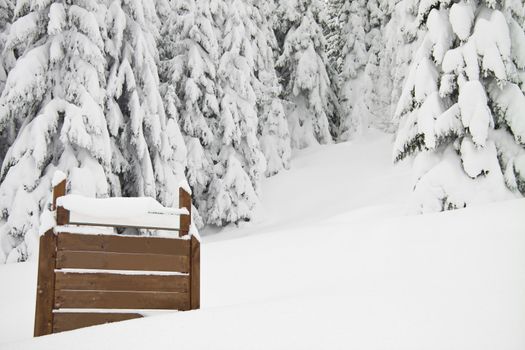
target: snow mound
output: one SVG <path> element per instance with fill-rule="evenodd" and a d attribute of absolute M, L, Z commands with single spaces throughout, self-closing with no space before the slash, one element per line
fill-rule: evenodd
<path fill-rule="evenodd" d="M 357 218 L 350 212 L 338 218 L 288 230 L 276 230 L 241 239 L 210 243 L 204 242 L 202 259 L 202 310 L 174 313 L 89 328 L 1 345 L 2 349 L 156 349 L 359 349 L 366 350 L 419 349 L 436 350 L 495 349 L 518 350 L 525 348 L 523 330 L 525 326 L 525 258 L 522 251 L 525 246 L 525 223 L 521 218 L 525 209 L 525 200 L 521 199 L 449 212 L 416 216 L 401 216 L 378 220 L 376 215 Z M 7 309 L 18 318 L 6 317 L 1 322 L 11 329 L 21 316 L 14 304 Z M 35 295 L 33 289 L 14 299 L 16 303 L 31 304 L 26 297 Z M 24 326 L 29 331 L 31 320 L 29 307 L 23 306 Z M 34 270 L 19 271 L 17 277 L 27 281 Z M 0 327 L 2 338 L 6 328 Z"/>
<path fill-rule="evenodd" d="M 167 208 L 152 198 L 148 197 L 133 197 L 95 198 L 85 197 L 80 195 L 70 194 L 57 198 L 57 205 L 74 212 L 93 217 L 106 218 L 131 218 L 146 214 L 184 215 L 189 214 L 186 208 Z"/>
<path fill-rule="evenodd" d="M 467 40 L 471 33 L 471 29 L 473 24 L 474 18 L 474 13 L 471 4 L 461 2 L 463 3 L 456 3 L 452 5 L 449 16 L 451 25 L 454 32 L 458 36 L 460 40 L 464 41 Z"/>
<path fill-rule="evenodd" d="M 51 183 L 51 184 L 54 188 L 56 186 L 64 180 L 66 179 L 66 174 L 63 172 L 59 170 L 56 170 L 53 176 Z"/>

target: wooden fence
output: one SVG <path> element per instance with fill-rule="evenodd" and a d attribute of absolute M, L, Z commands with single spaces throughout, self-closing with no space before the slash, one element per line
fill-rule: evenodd
<path fill-rule="evenodd" d="M 178 239 L 154 237 L 78 234 L 63 232 L 56 233 L 52 228 L 40 238 L 40 246 L 34 335 L 38 336 L 100 324 L 142 317 L 139 312 L 125 312 L 125 310 L 160 309 L 179 310 L 183 311 L 200 308 L 200 242 L 194 235 L 188 239 Z M 57 198 L 65 194 L 65 180 L 54 188 L 53 205 L 55 206 L 58 226 L 70 224 L 68 210 L 56 205 Z M 188 235 L 191 219 L 191 215 L 181 215 L 178 225 L 179 236 Z M 186 191 L 180 189 L 179 207 L 187 209 L 191 214 L 191 197 Z M 119 224 L 104 223 L 108 226 L 124 226 Z M 90 226 L 94 223 L 83 223 Z"/>

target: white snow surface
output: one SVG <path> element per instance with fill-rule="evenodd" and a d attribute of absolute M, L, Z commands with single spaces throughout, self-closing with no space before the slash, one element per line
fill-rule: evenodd
<path fill-rule="evenodd" d="M 458 36 L 460 40 L 464 41 L 468 39 L 469 35 L 471 34 L 471 30 L 474 18 L 474 11 L 473 7 L 471 3 L 459 2 L 461 3 L 455 3 L 451 6 L 449 15 L 450 23 L 454 32 Z"/>
<path fill-rule="evenodd" d="M 210 229 L 203 233 L 201 256 L 202 297 L 200 310 L 167 314 L 83 329 L 32 339 L 36 274 L 35 262 L 0 265 L 0 349 L 237 349 L 474 349 L 490 349 L 521 350 L 525 348 L 525 240 L 525 199 L 506 201 L 443 213 L 412 216 L 406 215 L 404 200 L 411 191 L 410 170 L 406 164 L 391 166 L 391 137 L 370 132 L 361 139 L 348 143 L 310 148 L 294 155 L 291 169 L 264 181 L 262 202 L 258 221 L 237 227 L 226 227 L 220 234 Z"/>
<path fill-rule="evenodd" d="M 53 175 L 52 182 L 51 180 L 51 185 L 54 187 L 67 178 L 66 174 L 63 172 L 59 170 L 56 170 Z"/>
<path fill-rule="evenodd" d="M 141 215 L 150 213 L 172 215 L 183 215 L 188 213 L 187 208 L 169 208 L 165 207 L 154 199 L 150 197 L 123 197 L 101 198 L 92 198 L 74 194 L 70 194 L 57 198 L 57 205 L 61 206 L 71 211 L 94 217 L 105 218 L 133 218 Z"/>
<path fill-rule="evenodd" d="M 192 193 L 191 188 L 187 180 L 185 179 L 179 183 L 178 187 L 183 189 L 184 190 L 189 194 L 191 195 Z"/>
<path fill-rule="evenodd" d="M 484 88 L 479 81 L 469 81 L 461 87 L 459 95 L 458 102 L 461 113 L 461 119 L 464 126 L 470 130 L 473 140 L 476 145 L 484 146 L 488 135 L 489 126 L 492 126 L 492 119 L 490 110 L 487 106 L 488 102 L 486 93 Z"/>

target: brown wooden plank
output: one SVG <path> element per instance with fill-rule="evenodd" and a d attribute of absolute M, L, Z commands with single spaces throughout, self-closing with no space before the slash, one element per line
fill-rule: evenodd
<path fill-rule="evenodd" d="M 191 222 L 191 205 L 192 207 L 191 199 L 191 195 L 182 188 L 179 188 L 179 208 L 187 208 L 189 215 L 180 215 L 180 225 L 179 236 L 183 236 L 188 234 Z"/>
<path fill-rule="evenodd" d="M 156 237 L 137 237 L 110 235 L 92 235 L 65 233 L 58 234 L 58 250 L 87 251 L 103 251 L 108 252 L 131 253 L 159 254 L 189 256 L 190 246 L 189 240 L 176 239 Z"/>
<path fill-rule="evenodd" d="M 69 222 L 69 210 L 57 205 L 56 204 L 58 198 L 66 194 L 66 178 L 58 184 L 53 188 L 53 207 L 56 211 L 56 219 L 57 225 L 67 225 Z"/>
<path fill-rule="evenodd" d="M 73 273 L 57 272 L 55 280 L 55 289 L 74 290 L 88 290 L 111 291 L 147 291 L 174 292 L 185 293 L 189 291 L 189 275 L 125 275 L 102 273 Z"/>
<path fill-rule="evenodd" d="M 195 236 L 191 236 L 191 250 L 190 283 L 190 304 L 192 310 L 200 308 L 200 242 Z"/>
<path fill-rule="evenodd" d="M 56 212 L 56 221 L 58 226 L 67 225 L 69 224 L 69 210 L 66 209 L 60 206 L 58 206 Z"/>
<path fill-rule="evenodd" d="M 54 285 L 55 282 L 54 275 L 56 252 L 56 237 L 52 230 L 48 230 L 40 239 L 38 275 L 35 316 L 34 336 L 39 336 L 51 334 L 53 329 L 53 319 Z"/>
<path fill-rule="evenodd" d="M 55 186 L 53 188 L 53 210 L 55 210 L 57 209 L 56 202 L 57 198 L 58 198 L 65 195 L 66 193 L 66 179 L 63 180 Z"/>
<path fill-rule="evenodd" d="M 54 315 L 53 333 L 72 330 L 80 328 L 114 322 L 127 320 L 144 317 L 140 314 L 134 313 L 80 313 L 76 312 L 72 313 L 56 312 Z"/>
<path fill-rule="evenodd" d="M 162 309 L 189 310 L 190 306 L 189 293 L 170 293 L 148 292 L 101 291 L 82 291 L 56 290 L 54 308 L 99 308 L 122 309 Z"/>
<path fill-rule="evenodd" d="M 67 223 L 71 225 L 82 226 L 104 227 L 123 228 L 147 229 L 149 230 L 170 231 L 180 231 L 179 228 L 167 227 L 155 226 L 141 225 L 137 225 L 121 224 L 112 222 L 107 224 L 103 223 L 72 221 L 70 219 L 69 211 L 67 211 Z M 180 237 L 184 236 L 179 234 L 179 238 Z"/>
<path fill-rule="evenodd" d="M 189 273 L 189 257 L 184 256 L 170 255 L 137 254 L 96 252 L 86 251 L 58 251 L 57 258 L 56 268 L 102 269 L 113 270 L 130 270 L 153 271 L 165 271 Z"/>

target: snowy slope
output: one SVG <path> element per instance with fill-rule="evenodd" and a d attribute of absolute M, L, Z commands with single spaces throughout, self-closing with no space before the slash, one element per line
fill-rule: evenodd
<path fill-rule="evenodd" d="M 246 227 L 225 229 L 221 236 L 208 231 L 202 249 L 202 310 L 170 314 L 74 331 L 31 340 L 35 271 L 33 263 L 3 266 L 0 270 L 0 281 L 12 281 L 0 287 L 0 349 L 118 349 L 122 348 L 251 349 L 525 349 L 525 241 L 525 200 L 510 201 L 439 214 L 412 216 L 404 215 L 402 198 L 409 193 L 409 182 L 404 168 L 393 169 L 390 164 L 389 139 L 380 135 L 370 135 L 370 140 L 323 147 L 296 155 L 294 169 L 267 181 L 259 223 Z M 343 154 L 348 154 L 348 164 L 333 161 Z M 317 187 L 324 181 L 326 189 L 322 191 Z"/>
<path fill-rule="evenodd" d="M 298 152 L 294 154 L 290 170 L 265 180 L 262 187 L 262 204 L 254 224 L 241 225 L 241 229 L 231 226 L 220 230 L 220 235 L 213 235 L 219 231 L 207 228 L 202 234 L 208 242 L 236 237 L 244 237 L 248 234 L 258 233 L 306 225 L 365 207 L 375 207 L 371 211 L 376 216 L 400 215 L 406 212 L 405 204 L 411 191 L 411 170 L 408 164 L 392 165 L 392 146 L 393 136 L 384 134 L 371 130 L 360 139 L 350 142 L 312 147 Z"/>
<path fill-rule="evenodd" d="M 37 277 L 37 266 L 35 261 L 13 264 L 0 264 L 0 350 L 4 343 L 15 340 L 31 337 L 33 332 L 35 301 Z"/>

